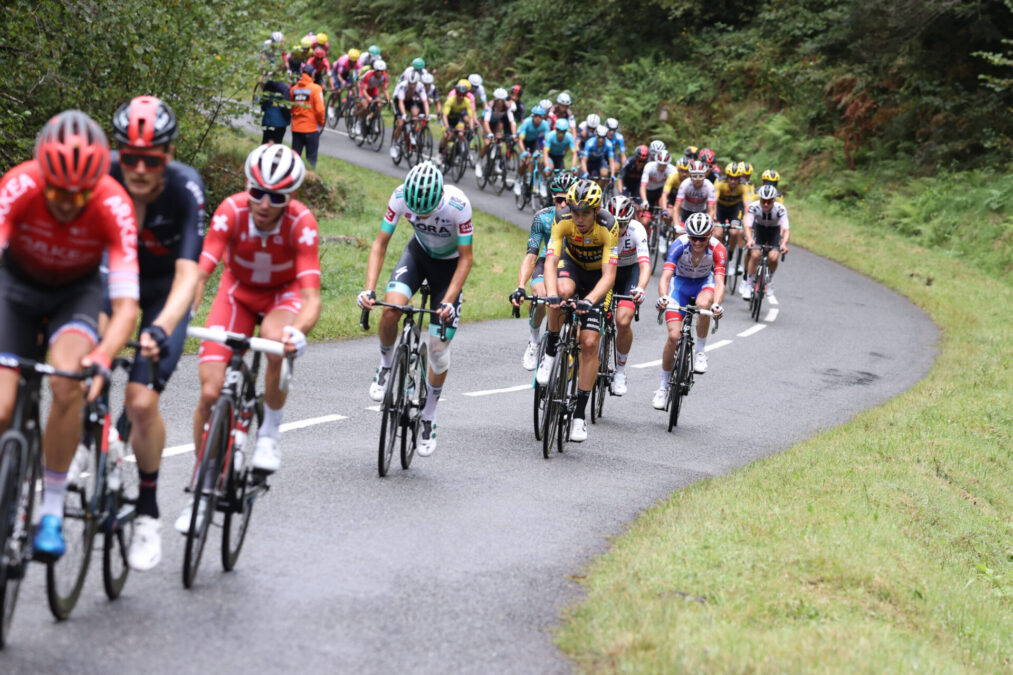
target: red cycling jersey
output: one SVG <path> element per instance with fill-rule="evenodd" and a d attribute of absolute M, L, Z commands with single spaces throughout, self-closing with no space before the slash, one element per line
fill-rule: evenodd
<path fill-rule="evenodd" d="M 277 287 L 296 280 L 300 288 L 319 288 L 321 275 L 318 252 L 318 229 L 315 216 L 301 203 L 293 199 L 286 208 L 274 230 L 262 233 L 254 225 L 250 211 L 247 191 L 229 196 L 216 210 L 205 238 L 199 264 L 201 269 L 208 273 L 212 273 L 224 255 L 226 270 L 242 285 L 258 288 Z"/>
<path fill-rule="evenodd" d="M 139 298 L 137 243 L 138 239 L 134 205 L 122 186 L 110 176 L 103 176 L 93 190 L 91 197 L 79 215 L 69 223 L 59 223 L 48 210 L 43 193 L 45 183 L 38 162 L 29 160 L 8 171 L 0 181 L 0 250 L 6 246 L 5 260 L 30 280 L 44 286 L 55 287 L 63 286 L 84 278 L 96 271 L 106 250 L 108 254 L 110 298 Z"/>
<path fill-rule="evenodd" d="M 385 72 L 371 70 L 360 80 L 359 91 L 361 96 L 365 96 L 374 97 L 380 95 L 380 89 L 386 87 L 389 81 L 387 73 Z"/>

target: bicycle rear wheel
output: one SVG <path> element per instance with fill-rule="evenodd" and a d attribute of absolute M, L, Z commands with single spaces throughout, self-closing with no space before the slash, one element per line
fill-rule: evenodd
<path fill-rule="evenodd" d="M 389 470 L 395 444 L 400 436 L 403 440 L 404 435 L 403 416 L 406 405 L 405 394 L 405 384 L 407 364 L 407 356 L 406 349 L 403 345 L 398 348 L 385 391 L 381 410 L 382 416 L 380 438 L 378 450 L 378 472 L 380 477 L 386 476 Z"/>
<path fill-rule="evenodd" d="M 254 483 L 264 477 L 256 477 L 247 458 L 251 457 L 251 439 L 257 439 L 257 431 L 262 419 L 262 396 L 253 407 L 252 418 L 246 436 L 245 447 L 240 449 L 243 456 L 239 457 L 235 446 L 230 454 L 228 472 L 225 480 L 227 508 L 224 517 L 222 533 L 222 563 L 225 571 L 231 571 L 238 560 L 245 538 L 251 517 L 255 499 L 250 493 L 251 488 L 256 487 Z"/>
<path fill-rule="evenodd" d="M 454 159 L 455 183 L 459 183 L 463 178 L 468 166 L 470 152 L 466 138 L 455 142 L 455 157 Z"/>
<path fill-rule="evenodd" d="M 208 533 L 218 502 L 218 491 L 220 487 L 223 461 L 228 445 L 231 428 L 230 402 L 221 398 L 214 406 L 203 438 L 196 480 L 192 487 L 193 501 L 189 527 L 187 532 L 183 567 L 183 583 L 185 588 L 191 588 L 202 556 Z M 203 509 L 204 515 L 202 519 L 198 517 Z"/>
<path fill-rule="evenodd" d="M 651 275 L 653 275 L 659 259 L 664 258 L 666 252 L 660 247 L 660 222 L 652 223 L 648 241 L 651 267 Z"/>
<path fill-rule="evenodd" d="M 36 472 L 31 470 L 31 477 L 21 477 L 19 462 L 23 449 L 22 440 L 15 438 L 6 438 L 0 447 L 0 547 L 0 560 L 4 563 L 0 568 L 0 625 L 0 649 L 8 642 L 11 623 L 21 581 L 30 556 L 25 548 L 30 545 L 27 530 L 17 533 L 18 511 L 26 508 L 28 517 L 24 521 L 30 523 L 32 507 L 34 503 Z"/>
<path fill-rule="evenodd" d="M 97 520 L 100 510 L 100 493 L 105 475 L 105 457 L 93 450 L 97 440 L 89 437 L 87 471 L 83 471 L 73 485 L 68 485 L 64 505 L 63 532 L 67 550 L 58 560 L 47 562 L 46 587 L 49 607 L 54 617 L 59 620 L 66 619 L 76 604 L 84 584 L 90 562 L 93 541 L 97 528 Z"/>
<path fill-rule="evenodd" d="M 402 470 L 408 470 L 414 456 L 417 445 L 421 419 L 421 413 L 426 404 L 428 396 L 428 345 L 423 341 L 419 348 L 419 355 L 408 371 L 407 395 L 409 400 L 409 412 L 405 421 L 406 426 L 403 431 L 404 436 L 402 440 L 400 457 Z M 411 439 L 407 439 L 409 427 L 411 432 Z"/>
<path fill-rule="evenodd" d="M 425 161 L 433 160 L 433 136 L 427 124 L 419 131 L 416 148 L 417 153 L 416 158 L 416 165 Z"/>
<path fill-rule="evenodd" d="M 691 376 L 693 366 L 690 351 L 684 340 L 680 340 L 676 360 L 676 365 L 671 375 L 670 392 L 670 401 L 668 431 L 671 432 L 672 428 L 677 425 L 683 397 L 688 393 L 688 381 Z"/>

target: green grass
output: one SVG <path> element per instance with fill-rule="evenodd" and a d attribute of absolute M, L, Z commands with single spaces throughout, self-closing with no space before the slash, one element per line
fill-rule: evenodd
<path fill-rule="evenodd" d="M 1007 278 L 982 273 L 946 251 L 924 249 L 897 235 L 869 232 L 796 202 L 793 209 L 793 242 L 843 263 L 899 291 L 928 312 L 942 329 L 940 352 L 930 374 L 910 391 L 842 426 L 725 476 L 693 484 L 646 512 L 585 572 L 585 599 L 569 610 L 555 641 L 584 671 L 660 672 L 689 671 L 1009 672 L 1013 665 L 1013 357 L 1013 291 Z"/>
<path fill-rule="evenodd" d="M 321 240 L 320 251 L 323 310 L 319 321 L 310 336 L 314 341 L 362 336 L 364 332 L 358 326 L 360 311 L 356 304 L 356 296 L 364 287 L 369 248 L 380 229 L 390 194 L 401 181 L 321 154 L 316 170 L 323 182 L 337 192 L 341 210 L 339 214 L 317 215 Z M 526 247 L 527 232 L 507 221 L 476 211 L 473 216 L 474 232 L 474 263 L 463 291 L 462 322 L 469 322 L 510 316 L 507 295 L 516 287 L 516 272 Z M 391 271 L 413 231 L 409 223 L 401 220 L 390 243 L 378 285 L 378 294 L 381 298 Z M 225 137 L 219 141 L 221 149 L 241 161 L 252 146 L 247 139 Z M 204 321 L 214 296 L 215 279 L 209 285 L 195 323 Z"/>

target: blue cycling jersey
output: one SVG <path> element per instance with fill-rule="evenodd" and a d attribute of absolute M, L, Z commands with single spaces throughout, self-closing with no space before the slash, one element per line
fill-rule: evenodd
<path fill-rule="evenodd" d="M 610 140 L 612 144 L 615 156 L 618 158 L 625 153 L 625 141 L 623 136 L 620 132 L 616 131 Z"/>
<path fill-rule="evenodd" d="M 571 133 L 567 130 L 562 140 L 558 140 L 558 132 L 552 132 L 546 136 L 545 146 L 549 155 L 557 156 L 564 155 L 572 150 L 576 147 L 574 139 Z"/>
<path fill-rule="evenodd" d="M 601 139 L 597 137 L 591 137 L 585 144 L 581 154 L 590 160 L 599 161 L 605 158 L 611 160 L 613 157 L 613 146 L 612 142 L 606 139 Z"/>
<path fill-rule="evenodd" d="M 555 206 L 540 209 L 533 218 L 528 241 L 527 253 L 539 255 L 540 258 L 545 256 L 545 248 L 550 240 L 551 236 L 552 225 L 555 219 Z"/>
<path fill-rule="evenodd" d="M 518 137 L 523 136 L 526 143 L 531 143 L 543 139 L 548 136 L 551 130 L 548 122 L 543 119 L 539 126 L 533 124 L 531 115 L 524 120 L 518 131 Z"/>

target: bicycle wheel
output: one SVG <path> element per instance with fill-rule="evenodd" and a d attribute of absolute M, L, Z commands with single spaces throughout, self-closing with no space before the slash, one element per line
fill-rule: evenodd
<path fill-rule="evenodd" d="M 488 161 L 489 155 L 491 155 L 492 150 L 491 148 L 485 157 L 479 157 L 474 166 L 481 166 L 481 176 L 477 170 L 475 176 L 477 184 L 480 190 L 484 190 L 486 186 L 490 181 L 490 165 Z"/>
<path fill-rule="evenodd" d="M 752 318 L 759 323 L 762 304 L 766 289 L 765 279 L 766 275 L 766 267 L 762 266 L 758 269 L 751 299 L 750 300 L 750 309 Z"/>
<path fill-rule="evenodd" d="M 391 157 L 391 160 L 395 166 L 399 166 L 402 159 L 406 159 L 407 167 L 410 169 L 412 165 L 410 157 L 410 151 L 405 142 L 405 136 L 408 132 L 407 128 L 403 128 L 402 133 L 398 140 L 392 140 L 392 147 L 398 147 L 397 157 Z"/>
<path fill-rule="evenodd" d="M 504 174 L 503 183 L 505 187 L 512 189 L 514 184 L 518 180 L 519 166 L 518 158 L 514 152 L 508 152 L 503 158 L 503 168 Z"/>
<path fill-rule="evenodd" d="M 459 140 L 455 145 L 455 154 L 453 167 L 455 174 L 454 182 L 459 184 L 466 172 L 469 161 L 469 149 L 466 140 Z"/>
<path fill-rule="evenodd" d="M 403 409 L 405 402 L 405 382 L 407 363 L 407 357 L 406 348 L 402 345 L 397 350 L 392 369 L 388 376 L 388 381 L 385 391 L 381 410 L 382 416 L 380 438 L 378 452 L 378 472 L 380 477 L 386 476 L 389 470 L 395 444 L 400 436 L 404 434 L 402 423 Z"/>
<path fill-rule="evenodd" d="M 326 106 L 326 126 L 335 130 L 341 117 L 341 96 L 340 91 L 334 91 L 330 93 Z"/>
<path fill-rule="evenodd" d="M 416 165 L 425 161 L 433 160 L 433 137 L 428 125 L 422 127 L 419 133 L 416 146 Z"/>
<path fill-rule="evenodd" d="M 739 269 L 742 256 L 742 250 L 740 246 L 735 252 L 735 259 L 727 261 L 730 267 L 726 276 L 726 284 L 729 294 L 733 294 L 736 292 L 740 276 Z"/>
<path fill-rule="evenodd" d="M 47 562 L 46 585 L 48 603 L 52 614 L 58 620 L 66 619 L 76 604 L 84 584 L 90 562 L 93 541 L 97 528 L 97 520 L 100 510 L 100 494 L 105 472 L 105 457 L 94 451 L 95 439 L 89 437 L 87 470 L 82 472 L 73 485 L 68 484 L 64 504 L 63 532 L 67 551 L 57 560 Z"/>
<path fill-rule="evenodd" d="M 565 403 L 565 364 L 567 357 L 564 349 L 560 349 L 550 372 L 550 376 L 545 388 L 544 395 L 546 399 L 542 428 L 541 438 L 544 458 L 548 459 L 551 453 L 551 449 L 556 440 L 557 432 Z"/>
<path fill-rule="evenodd" d="M 250 494 L 251 488 L 256 487 L 255 482 L 264 478 L 255 476 L 247 458 L 251 456 L 251 439 L 257 439 L 257 430 L 262 420 L 262 396 L 252 405 L 250 426 L 247 430 L 245 445 L 241 450 L 241 457 L 234 446 L 229 458 L 229 467 L 225 481 L 226 509 L 223 522 L 222 537 L 222 564 L 225 571 L 231 571 L 238 560 L 252 514 L 255 498 Z"/>
<path fill-rule="evenodd" d="M 539 441 L 542 440 L 542 426 L 547 406 L 546 386 L 538 384 L 536 378 L 534 381 L 534 404 L 533 409 L 535 439 Z M 540 365 L 544 355 L 547 338 L 544 332 L 539 343 L 539 351 L 535 364 Z"/>
<path fill-rule="evenodd" d="M 116 600 L 121 593 L 129 574 L 127 558 L 134 531 L 134 505 L 138 489 L 138 477 L 136 471 L 129 470 L 120 472 L 120 487 L 114 491 L 106 490 L 106 512 L 109 517 L 108 527 L 102 527 L 105 531 L 103 545 L 103 586 L 109 600 Z M 128 443 L 124 448 L 130 448 Z"/>
<path fill-rule="evenodd" d="M 660 234 L 660 224 L 656 221 L 652 221 L 649 227 L 648 238 L 648 242 L 651 268 L 650 273 L 653 275 L 660 257 L 664 257 L 664 253 L 660 253 L 660 244 L 659 240 Z"/>
<path fill-rule="evenodd" d="M 24 449 L 20 438 L 5 438 L 0 451 L 0 541 L 7 564 L 0 568 L 0 642 L 0 649 L 7 643 L 14 610 L 21 581 L 29 558 L 26 547 L 30 545 L 27 528 L 18 531 L 19 511 L 26 510 L 28 516 L 24 522 L 30 523 L 35 492 L 34 487 L 38 474 L 33 470 L 30 477 L 22 477 L 19 462 Z"/>
<path fill-rule="evenodd" d="M 195 482 L 192 489 L 193 499 L 190 523 L 186 537 L 185 552 L 183 564 L 183 583 L 185 588 L 191 588 L 194 581 L 206 541 L 208 532 L 217 507 L 224 456 L 227 451 L 231 429 L 230 402 L 221 398 L 214 406 L 203 438 L 199 456 L 199 465 Z M 205 517 L 198 518 L 202 509 Z"/>
<path fill-rule="evenodd" d="M 557 429 L 556 445 L 559 453 L 564 452 L 564 446 L 569 437 L 570 429 L 572 425 L 575 402 L 577 397 L 579 365 L 579 350 L 574 352 L 571 363 L 567 358 L 568 365 L 565 371 L 566 378 L 564 383 L 562 413 Z"/>
<path fill-rule="evenodd" d="M 671 375 L 670 392 L 670 401 L 668 431 L 671 432 L 672 428 L 677 425 L 683 397 L 688 393 L 688 382 L 692 375 L 692 356 L 684 340 L 680 340 L 676 358 L 676 364 Z"/>
<path fill-rule="evenodd" d="M 355 116 L 355 101 L 350 98 L 346 100 L 343 116 L 346 132 L 350 140 L 356 141 L 355 126 L 356 117 Z"/>
<path fill-rule="evenodd" d="M 400 453 L 401 466 L 404 471 L 408 469 L 414 456 L 417 445 L 421 419 L 421 411 L 425 407 L 428 396 L 428 346 L 425 342 L 421 342 L 418 356 L 413 362 L 407 373 L 407 394 L 409 402 L 409 413 L 406 417 Z M 411 432 L 411 440 L 407 439 L 408 427 Z"/>
<path fill-rule="evenodd" d="M 471 166 L 475 166 L 478 162 L 481 156 L 481 150 L 483 146 L 483 142 L 484 138 L 481 131 L 475 131 L 471 136 L 469 144 L 469 156 L 468 161 Z"/>
<path fill-rule="evenodd" d="M 254 86 L 251 98 L 251 109 L 256 109 L 259 104 L 264 91 L 264 84 L 262 81 L 258 81 Z"/>
<path fill-rule="evenodd" d="M 375 152 L 379 152 L 383 144 L 385 132 L 385 123 L 381 111 L 377 110 L 373 116 L 369 126 L 369 142 L 370 146 Z"/>
<path fill-rule="evenodd" d="M 614 336 L 610 329 L 606 329 L 604 336 L 600 339 L 598 357 L 599 362 L 598 369 L 598 374 L 591 392 L 591 420 L 593 424 L 603 416 L 604 400 L 609 393 L 612 376 L 614 369 Z"/>

